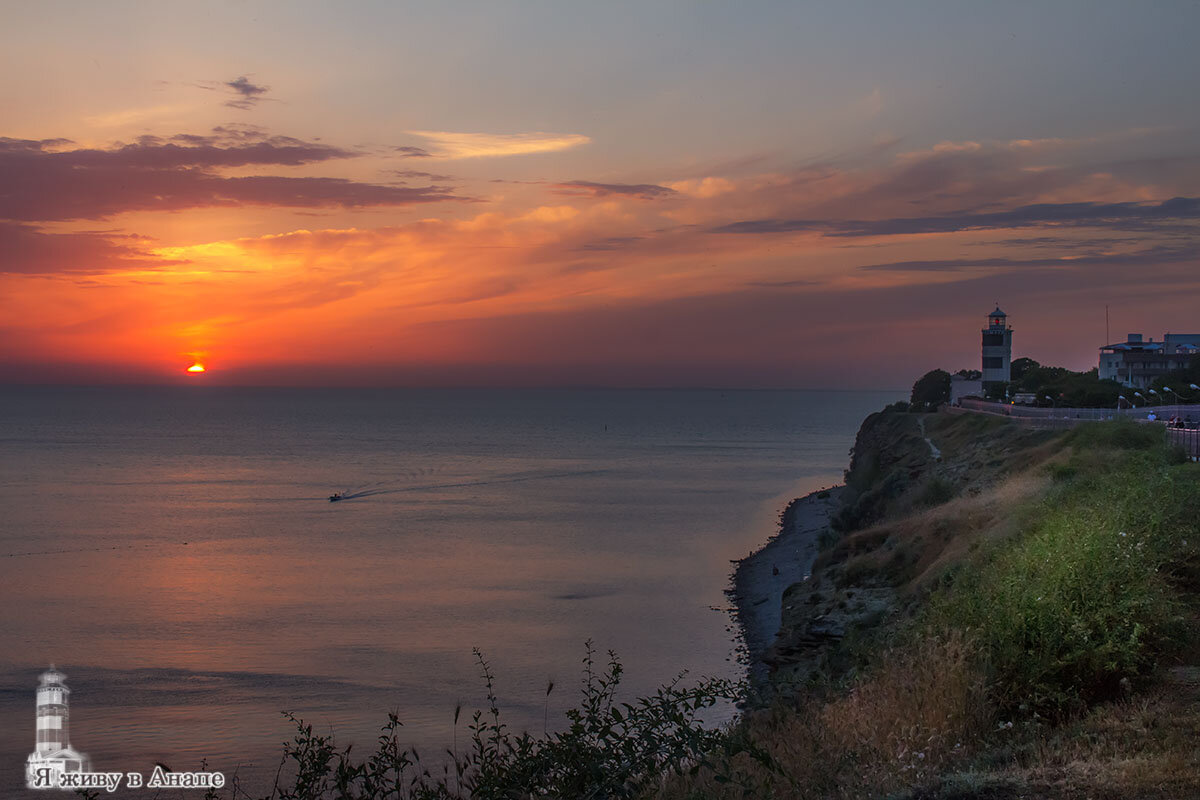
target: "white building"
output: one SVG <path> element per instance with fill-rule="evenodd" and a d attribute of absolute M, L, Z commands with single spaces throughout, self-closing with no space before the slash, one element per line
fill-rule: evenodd
<path fill-rule="evenodd" d="M 983 397 L 983 391 L 982 380 L 978 372 L 968 375 L 963 374 L 964 370 L 951 375 L 950 392 L 950 405 L 958 405 L 960 400 L 965 397 Z"/>
<path fill-rule="evenodd" d="M 1132 388 L 1146 388 L 1156 379 L 1176 370 L 1186 369 L 1195 355 L 1200 354 L 1200 334 L 1167 334 L 1162 341 L 1155 342 L 1153 336 L 1145 342 L 1141 333 L 1130 333 L 1126 341 L 1106 345 L 1100 349 L 1098 376 L 1101 380 L 1114 380 Z"/>
<path fill-rule="evenodd" d="M 87 772 L 90 767 L 87 756 L 72 749 L 69 743 L 69 722 L 68 699 L 70 691 L 65 684 L 65 675 L 52 666 L 40 676 L 40 684 L 36 691 L 36 750 L 27 758 L 26 781 L 29 788 L 44 788 L 44 784 L 35 783 L 41 770 L 49 768 L 52 774 L 66 772 Z"/>

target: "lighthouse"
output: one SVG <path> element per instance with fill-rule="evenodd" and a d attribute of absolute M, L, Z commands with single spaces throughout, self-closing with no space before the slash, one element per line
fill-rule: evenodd
<path fill-rule="evenodd" d="M 988 317 L 988 326 L 982 330 L 982 388 L 991 397 L 989 389 L 994 389 L 998 385 L 1007 384 L 1011 379 L 1011 355 L 1012 329 L 1007 323 L 1007 315 L 998 307 Z"/>
<path fill-rule="evenodd" d="M 69 722 L 68 699 L 70 692 L 65 683 L 66 676 L 51 665 L 49 670 L 41 674 L 36 693 L 36 736 L 35 751 L 27 758 L 26 779 L 28 788 L 47 788 L 48 776 L 52 776 L 50 785 L 57 785 L 57 775 L 66 772 L 86 772 L 89 768 L 87 756 L 71 749 L 69 741 Z"/>

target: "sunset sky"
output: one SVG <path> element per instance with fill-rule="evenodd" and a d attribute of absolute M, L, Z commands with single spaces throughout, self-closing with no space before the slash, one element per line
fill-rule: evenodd
<path fill-rule="evenodd" d="M 900 387 L 930 367 L 979 367 L 979 329 L 997 302 L 1011 315 L 1015 353 L 1084 370 L 1095 365 L 1109 307 L 1112 336 L 1200 331 L 1200 47 L 1200 3 L 1079 3 L 335 2 L 3 2 L 0 61 L 0 381 L 380 385 L 516 385 Z"/>

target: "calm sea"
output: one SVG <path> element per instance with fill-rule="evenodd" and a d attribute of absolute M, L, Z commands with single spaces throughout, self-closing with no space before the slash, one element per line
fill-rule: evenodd
<path fill-rule="evenodd" d="M 725 597 L 731 564 L 770 537 L 788 498 L 839 481 L 857 428 L 863 416 L 898 398 L 898 392 L 810 392 L 493 390 L 269 390 L 192 387 L 145 389 L 0 389 L 0 795 L 15 791 L 34 742 L 33 690 L 39 673 L 52 662 L 69 676 L 73 746 L 91 756 L 95 770 L 150 770 L 158 760 L 178 770 L 209 767 L 256 778 L 274 774 L 281 742 L 292 734 L 280 711 L 292 710 L 361 751 L 371 745 L 389 710 L 399 710 L 407 740 L 434 754 L 451 742 L 453 708 L 478 708 L 484 695 L 471 648 L 482 649 L 498 677 L 498 694 L 511 726 L 538 732 L 575 699 L 585 641 L 618 653 L 626 667 L 625 693 L 643 693 L 687 668 L 693 675 L 739 676 Z M 557 683 L 546 705 L 547 680 Z M 335 490 L 349 499 L 327 502 Z"/>

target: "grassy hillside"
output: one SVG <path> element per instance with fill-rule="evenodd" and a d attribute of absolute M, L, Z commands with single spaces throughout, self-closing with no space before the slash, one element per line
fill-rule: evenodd
<path fill-rule="evenodd" d="M 1188 798 L 1199 797 L 1200 652 L 1196 649 L 1200 578 L 1200 468 L 1164 445 L 1161 428 L 1125 422 L 1089 425 L 1058 435 L 1031 433 L 1001 420 L 894 413 L 877 415 L 863 425 L 847 479 L 855 494 L 842 520 L 843 533 L 825 547 L 812 578 L 785 595 L 785 629 L 776 653 L 774 677 L 790 697 L 749 715 L 737 733 L 749 753 L 724 780 L 678 788 L 673 797 Z"/>

